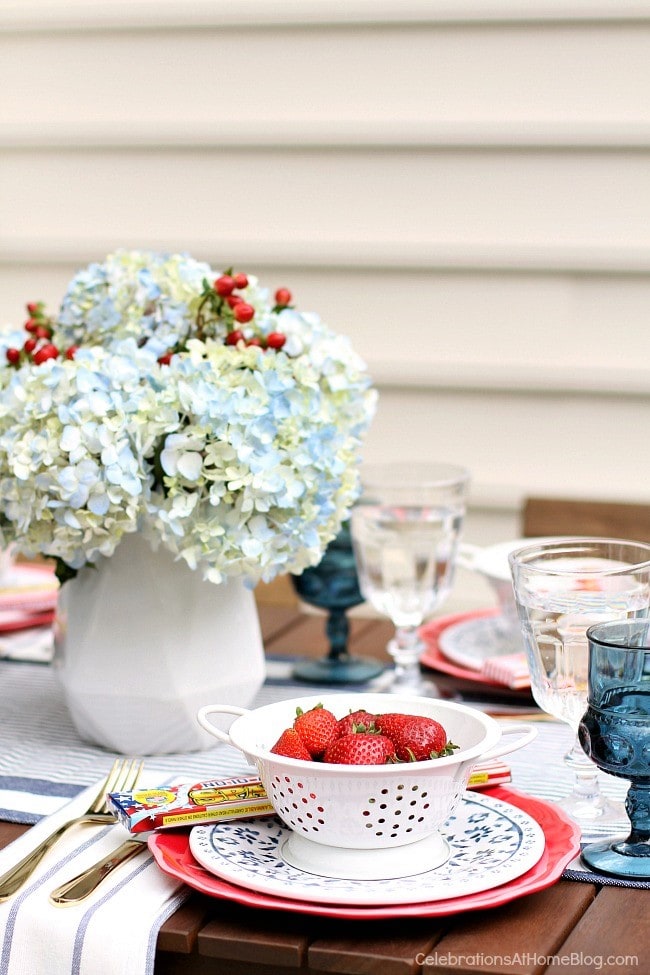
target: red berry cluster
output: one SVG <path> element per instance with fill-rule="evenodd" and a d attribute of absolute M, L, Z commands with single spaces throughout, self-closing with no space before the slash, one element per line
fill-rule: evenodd
<path fill-rule="evenodd" d="M 271 749 L 273 754 L 296 759 L 337 764 L 370 765 L 405 762 L 420 762 L 451 755 L 459 746 L 449 742 L 445 730 L 440 723 L 429 717 L 395 712 L 376 715 L 360 708 L 339 719 L 320 704 L 305 712 L 298 708 L 293 724 L 285 729 Z"/>
<path fill-rule="evenodd" d="M 224 341 L 227 346 L 236 346 L 240 343 L 265 349 L 280 350 L 286 342 L 286 336 L 280 332 L 271 332 L 266 335 L 256 334 L 247 336 L 241 326 L 254 324 L 255 308 L 239 293 L 248 287 L 249 281 L 245 272 L 234 273 L 230 268 L 210 284 L 206 279 L 203 283 L 204 288 L 197 315 L 197 335 L 201 340 L 213 333 L 215 321 L 221 325 L 225 325 L 226 333 Z M 279 288 L 275 293 L 275 305 L 273 309 L 276 313 L 291 306 L 292 296 L 287 288 Z M 158 360 L 169 361 L 170 353 Z"/>
<path fill-rule="evenodd" d="M 196 336 L 201 339 L 225 333 L 224 343 L 229 346 L 237 346 L 240 342 L 247 346 L 256 346 L 264 349 L 279 350 L 286 344 L 286 336 L 277 330 L 264 335 L 248 335 L 239 327 L 254 324 L 255 308 L 244 299 L 240 293 L 248 287 L 249 281 L 245 273 L 238 273 L 228 270 L 211 283 L 204 279 L 202 295 L 196 318 Z M 43 302 L 27 304 L 29 316 L 25 324 L 25 329 L 29 334 L 22 347 L 11 347 L 6 350 L 6 360 L 16 368 L 26 360 L 38 365 L 48 360 L 62 357 L 73 359 L 78 347 L 74 345 L 62 352 L 52 341 L 53 333 L 52 320 L 47 316 Z M 275 304 L 273 311 L 277 313 L 291 306 L 292 294 L 287 288 L 281 287 L 275 293 Z M 181 350 L 180 346 L 166 352 L 157 359 L 160 364 L 168 366 L 174 353 Z"/>
<path fill-rule="evenodd" d="M 25 331 L 29 334 L 21 348 L 9 347 L 6 351 L 6 357 L 9 364 L 18 367 L 23 361 L 30 361 L 37 365 L 41 364 L 49 360 L 58 358 L 61 354 L 60 350 L 52 343 L 53 332 L 51 319 L 45 314 L 45 307 L 43 302 L 33 302 L 26 305 L 29 316 L 24 325 Z M 72 346 L 63 353 L 66 359 L 74 358 L 77 347 Z"/>

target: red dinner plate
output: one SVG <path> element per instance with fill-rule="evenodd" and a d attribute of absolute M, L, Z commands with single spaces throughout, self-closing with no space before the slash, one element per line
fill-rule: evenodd
<path fill-rule="evenodd" d="M 465 896 L 432 902 L 367 907 L 323 904 L 289 899 L 258 892 L 223 881 L 200 866 L 189 851 L 189 832 L 161 830 L 149 837 L 149 846 L 158 865 L 165 872 L 208 896 L 234 901 L 247 906 L 348 919 L 372 920 L 385 918 L 446 916 L 461 911 L 477 910 L 499 906 L 517 898 L 546 888 L 558 880 L 567 864 L 578 854 L 580 847 L 580 829 L 559 807 L 509 788 L 495 787 L 488 794 L 520 808 L 538 822 L 544 831 L 546 846 L 539 862 L 523 875 L 499 887 Z"/>
<path fill-rule="evenodd" d="M 496 610 L 485 610 L 469 613 L 465 613 L 442 617 L 420 628 L 420 634 L 426 645 L 426 649 L 420 657 L 420 662 L 436 671 L 480 685 L 500 689 L 505 692 L 523 694 L 530 697 L 530 688 L 525 688 L 515 691 L 503 684 L 486 677 L 479 671 L 459 665 L 448 659 L 442 652 L 439 645 L 440 636 L 447 628 L 469 620 L 486 616 L 496 615 Z"/>

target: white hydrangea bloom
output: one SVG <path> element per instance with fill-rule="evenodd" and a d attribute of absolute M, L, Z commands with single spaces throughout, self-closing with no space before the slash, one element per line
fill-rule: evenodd
<path fill-rule="evenodd" d="M 255 308 L 255 329 L 258 336 L 280 331 L 288 338 L 280 351 L 244 345 L 224 345 L 223 335 L 198 339 L 195 324 L 205 278 L 211 283 L 219 273 L 183 255 L 168 257 L 140 252 L 120 252 L 76 275 L 63 300 L 53 339 L 63 346 L 80 345 L 74 359 L 0 366 L 0 531 L 5 541 L 14 541 L 25 553 L 53 556 L 73 570 L 112 553 L 125 532 L 140 531 L 216 583 L 235 575 L 252 583 L 317 564 L 357 496 L 360 447 L 374 412 L 376 397 L 364 365 L 346 338 L 335 334 L 314 315 L 287 309 L 276 312 L 270 294 L 251 276 L 242 297 Z M 156 361 L 171 347 L 177 349 L 169 364 Z"/>

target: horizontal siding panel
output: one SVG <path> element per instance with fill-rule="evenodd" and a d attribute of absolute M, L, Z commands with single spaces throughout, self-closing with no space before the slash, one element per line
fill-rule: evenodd
<path fill-rule="evenodd" d="M 467 465 L 473 476 L 472 504 L 510 500 L 514 509 L 527 495 L 581 498 L 647 503 L 648 458 L 638 435 L 650 426 L 650 401 L 601 400 L 597 397 L 540 399 L 534 396 L 512 398 L 505 394 L 443 392 L 433 395 L 417 389 L 380 393 L 378 411 L 367 440 L 363 458 L 369 462 L 386 458 L 406 464 L 418 455 Z"/>
<path fill-rule="evenodd" d="M 279 149 L 289 152 L 305 148 L 330 149 L 457 149 L 480 152 L 495 149 L 507 151 L 561 149 L 619 151 L 650 150 L 650 121 L 588 123 L 558 120 L 551 122 L 441 122 L 424 119 L 314 119 L 310 117 L 274 120 L 263 118 L 211 122 L 162 122 L 148 119 L 107 121 L 103 119 L 59 121 L 27 119 L 23 117 L 0 130 L 0 149 L 102 149 L 107 151 L 141 149 L 152 151 L 176 150 Z"/>
<path fill-rule="evenodd" d="M 7 239 L 0 236 L 0 262 L 13 267 L 33 262 L 46 266 L 79 265 L 121 246 L 146 246 L 165 250 L 182 249 L 219 261 L 227 253 L 234 260 L 262 267 L 286 267 L 298 272 L 302 269 L 395 271 L 434 272 L 446 269 L 461 274 L 483 271 L 490 273 L 550 275 L 615 276 L 634 278 L 650 274 L 650 246 L 635 247 L 588 244 L 569 246 L 561 244 L 541 246 L 527 243 L 478 245 L 420 240 L 395 242 L 390 240 L 326 239 L 321 236 L 307 239 L 290 239 L 279 227 L 275 236 L 242 237 L 241 230 L 226 235 L 215 232 L 208 237 L 194 234 L 182 236 L 170 230 L 166 236 L 153 235 L 144 229 L 135 241 L 104 233 L 97 227 L 94 235 L 88 232 L 63 239 L 53 235 Z"/>
<path fill-rule="evenodd" d="M 9 29 L 23 30 L 40 28 L 79 29 L 121 27 L 150 28 L 152 16 L 161 27 L 172 28 L 190 23 L 198 26 L 263 24 L 271 26 L 289 23 L 335 24 L 508 22 L 537 21 L 573 21 L 610 20 L 615 21 L 648 20 L 647 4 L 639 0 L 529 0 L 524 4 L 517 0 L 377 0 L 283 0 L 193 0 L 191 5 L 177 0 L 84 0 L 4 0 L 0 5 L 0 24 Z"/>
<path fill-rule="evenodd" d="M 82 154 L 63 151 L 6 153 L 0 157 L 0 207 L 3 213 L 2 244 L 59 239 L 62 229 L 73 239 L 118 239 L 126 243 L 144 239 L 212 240 L 246 239 L 253 245 L 288 239 L 308 255 L 310 241 L 325 241 L 330 248 L 353 246 L 397 253 L 404 247 L 423 253 L 430 247 L 445 250 L 516 248 L 598 248 L 647 251 L 650 244 L 650 153 L 623 154 L 557 153 L 540 156 L 534 153 L 385 153 L 301 151 L 286 155 L 270 151 L 210 153 L 104 153 L 90 150 Z"/>
<path fill-rule="evenodd" d="M 1 36 L 0 79 L 0 118 L 25 138 L 55 138 L 58 125 L 62 134 L 87 131 L 86 140 L 124 125 L 124 138 L 133 140 L 140 124 L 149 140 L 160 125 L 163 140 L 187 134 L 188 139 L 248 140 L 259 126 L 264 143 L 272 137 L 274 124 L 285 140 L 305 125 L 307 139 L 331 132 L 335 140 L 354 140 L 356 129 L 365 141 L 386 140 L 386 126 L 394 128 L 396 142 L 407 144 L 425 132 L 425 141 L 475 141 L 484 129 L 490 142 L 518 138 L 510 133 L 521 125 L 521 139 L 566 140 L 588 141 L 604 130 L 635 141 L 650 125 L 650 5 L 648 23 L 616 24 L 481 26 L 390 26 L 308 29 L 297 27 L 265 31 L 254 25 L 250 29 L 128 32 L 18 33 Z"/>
<path fill-rule="evenodd" d="M 571 357 L 562 349 L 561 362 L 554 365 L 545 362 L 539 363 L 537 355 L 529 356 L 527 363 L 505 362 L 496 363 L 476 352 L 471 359 L 441 365 L 435 362 L 412 361 L 405 363 L 367 358 L 371 373 L 379 388 L 389 390 L 453 391 L 504 392 L 513 396 L 513 407 L 517 395 L 527 396 L 531 393 L 546 397 L 605 397 L 644 399 L 650 397 L 650 378 L 646 368 L 624 369 L 613 362 L 607 367 L 594 368 L 583 356 L 580 362 L 572 364 Z"/>

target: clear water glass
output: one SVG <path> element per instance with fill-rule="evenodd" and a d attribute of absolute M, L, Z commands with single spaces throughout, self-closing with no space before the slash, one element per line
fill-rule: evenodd
<path fill-rule="evenodd" d="M 589 657 L 587 629 L 596 623 L 648 616 L 650 605 L 650 545 L 626 540 L 585 538 L 559 538 L 553 541 L 528 545 L 509 555 L 515 597 L 530 672 L 532 693 L 540 709 L 569 724 L 575 735 L 574 746 L 564 759 L 574 773 L 574 789 L 559 804 L 582 826 L 583 839 L 602 834 L 602 828 L 619 826 L 626 819 L 623 806 L 606 798 L 601 791 L 595 766 L 586 756 L 578 739 L 578 728 L 587 704 Z"/>
<path fill-rule="evenodd" d="M 606 623 L 590 627 L 587 632 L 589 647 L 588 706 L 579 727 L 579 738 L 584 751 L 603 772 L 631 781 L 625 805 L 631 828 L 629 834 L 588 845 L 582 850 L 582 858 L 588 866 L 603 873 L 633 879 L 650 880 L 650 621 L 633 619 Z"/>
<path fill-rule="evenodd" d="M 388 690 L 401 693 L 426 694 L 435 691 L 433 683 L 423 677 L 419 664 L 420 657 L 425 648 L 419 633 L 420 627 L 439 607 L 452 589 L 458 548 L 465 512 L 466 494 L 469 477 L 467 470 L 456 465 L 410 463 L 401 465 L 370 467 L 361 472 L 363 491 L 360 503 L 352 510 L 351 529 L 360 587 L 365 598 L 377 611 L 391 620 L 395 627 L 395 635 L 386 647 L 396 666 Z"/>

